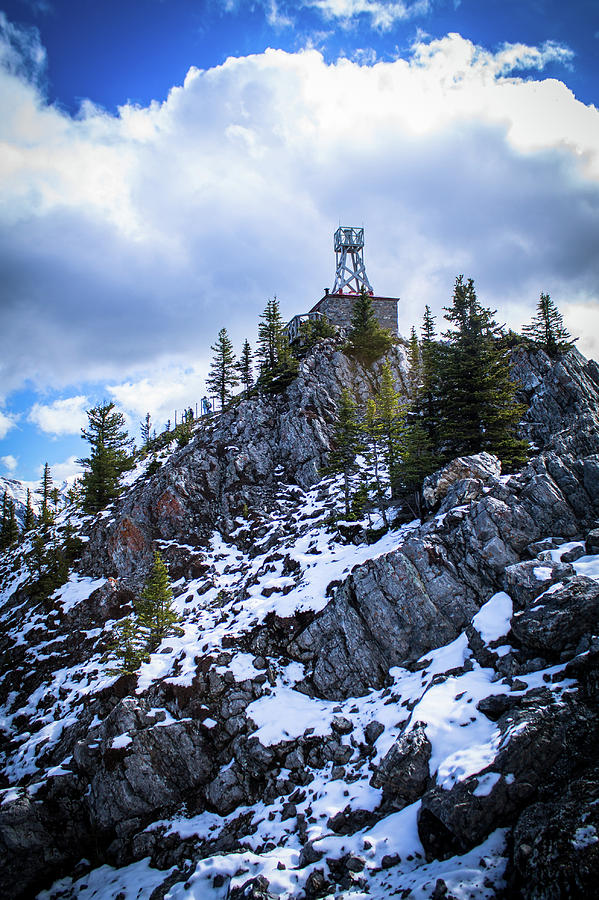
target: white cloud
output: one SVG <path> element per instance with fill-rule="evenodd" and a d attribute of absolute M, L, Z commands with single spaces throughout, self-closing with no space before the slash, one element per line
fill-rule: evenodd
<path fill-rule="evenodd" d="M 87 423 L 86 409 L 88 405 L 88 398 L 82 395 L 55 401 L 49 405 L 44 405 L 38 402 L 33 405 L 27 417 L 28 421 L 36 425 L 44 432 L 54 435 L 79 434 L 81 430 Z"/>
<path fill-rule="evenodd" d="M 15 427 L 18 416 L 10 413 L 6 413 L 0 410 L 0 439 L 4 439 L 11 429 Z"/>
<path fill-rule="evenodd" d="M 16 471 L 18 464 L 18 458 L 10 454 L 4 456 L 0 457 L 0 461 L 5 468 L 8 472 L 13 473 Z"/>
<path fill-rule="evenodd" d="M 130 433 L 139 439 L 139 423 L 144 420 L 147 412 L 151 415 L 151 427 L 161 432 L 169 420 L 174 425 L 176 413 L 177 422 L 181 421 L 182 412 L 191 406 L 194 410 L 197 402 L 199 412 L 201 408 L 201 399 L 206 394 L 205 381 L 208 370 L 204 367 L 186 369 L 179 367 L 171 366 L 154 373 L 151 377 L 128 381 L 106 387 L 118 408 L 125 412 Z"/>
<path fill-rule="evenodd" d="M 408 58 L 363 65 L 345 58 L 328 65 L 314 49 L 294 54 L 271 50 L 203 71 L 192 68 L 164 102 L 142 107 L 126 104 L 115 117 L 86 103 L 76 119 L 46 103 L 35 85 L 18 74 L 0 73 L 0 130 L 5 149 L 1 164 L 0 263 L 4 271 L 0 337 L 0 382 L 10 391 L 26 381 L 59 389 L 86 381 L 112 384 L 111 395 L 139 421 L 148 408 L 164 421 L 176 408 L 201 397 L 211 346 L 220 327 L 226 325 L 236 346 L 253 337 L 267 297 L 278 294 L 284 316 L 307 310 L 333 280 L 332 232 L 339 221 L 366 225 L 366 268 L 376 291 L 399 296 L 402 330 L 419 321 L 425 302 L 440 313 L 458 273 L 474 276 L 483 303 L 509 311 L 515 326 L 530 318 L 542 289 L 562 308 L 572 300 L 594 309 L 599 301 L 599 111 L 578 101 L 563 82 L 536 76 L 542 64 L 568 55 L 553 44 L 534 49 L 518 43 L 492 53 L 455 34 L 439 40 L 417 42 Z M 40 404 L 33 420 L 52 433 L 77 432 L 82 405 L 70 411 Z M 526 80 L 510 75 L 511 67 L 530 70 Z M 160 380 L 176 372 L 175 383 L 165 391 Z M 181 372 L 193 372 L 183 390 L 178 381 Z"/>
<path fill-rule="evenodd" d="M 431 0 L 411 0 L 395 2 L 391 0 L 303 0 L 301 5 L 318 9 L 327 19 L 334 19 L 346 23 L 350 23 L 358 17 L 363 16 L 369 19 L 372 28 L 382 31 L 388 31 L 397 22 L 427 14 L 431 10 L 432 4 Z"/>
<path fill-rule="evenodd" d="M 56 486 L 62 484 L 63 482 L 72 483 L 83 471 L 82 467 L 78 464 L 76 456 L 72 455 L 66 460 L 59 462 L 50 463 L 50 470 L 53 482 Z M 43 473 L 44 465 L 38 466 L 38 473 L 41 477 Z"/>

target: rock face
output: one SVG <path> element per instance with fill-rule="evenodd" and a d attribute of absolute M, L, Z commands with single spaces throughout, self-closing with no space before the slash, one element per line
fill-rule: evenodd
<path fill-rule="evenodd" d="M 202 546 L 214 526 L 227 533 L 235 529 L 234 519 L 247 508 L 267 512 L 276 506 L 276 490 L 280 483 L 294 483 L 304 490 L 319 481 L 331 445 L 332 425 L 340 392 L 346 386 L 362 404 L 371 396 L 380 378 L 381 362 L 368 370 L 339 351 L 334 340 L 327 340 L 319 351 L 301 362 L 299 374 L 283 395 L 247 399 L 200 430 L 188 445 L 174 453 L 170 461 L 148 482 L 136 485 L 118 505 L 112 518 L 98 522 L 92 529 L 83 562 L 86 573 L 116 576 L 122 583 L 138 587 L 140 577 L 146 573 L 151 555 L 151 542 L 156 539 L 173 540 L 185 535 L 186 543 Z M 393 370 L 397 389 L 406 392 L 406 351 L 400 343 L 387 354 Z"/>
<path fill-rule="evenodd" d="M 332 517 L 339 486 L 320 474 L 331 446 L 335 402 L 345 385 L 365 400 L 378 382 L 380 365 L 367 372 L 329 341 L 302 362 L 298 379 L 279 397 L 250 399 L 200 428 L 187 446 L 175 451 L 152 478 L 141 477 L 107 513 L 83 524 L 88 540 L 76 573 L 44 606 L 30 603 L 26 574 L 17 555 L 1 568 L 4 584 L 1 626 L 0 897 L 29 897 L 61 876 L 49 898 L 76 897 L 87 883 L 99 895 L 116 896 L 139 877 L 147 896 L 172 895 L 307 898 L 346 892 L 450 896 L 442 876 L 433 889 L 424 859 L 437 859 L 440 875 L 462 871 L 461 863 L 441 861 L 475 849 L 486 862 L 478 881 L 462 885 L 464 896 L 531 898 L 591 896 L 599 873 L 596 748 L 599 737 L 599 563 L 587 555 L 599 551 L 599 369 L 574 351 L 555 363 L 542 354 L 515 350 L 512 363 L 528 407 L 522 429 L 537 448 L 524 470 L 508 477 L 490 453 L 458 459 L 426 481 L 427 519 L 379 536 L 364 523 L 336 529 Z M 115 622 L 130 614 L 156 545 L 168 561 L 183 632 L 166 638 L 137 676 L 111 677 L 106 655 Z M 406 353 L 400 345 L 389 355 L 398 385 L 403 386 Z M 98 883 L 105 863 L 115 867 L 110 887 Z"/>

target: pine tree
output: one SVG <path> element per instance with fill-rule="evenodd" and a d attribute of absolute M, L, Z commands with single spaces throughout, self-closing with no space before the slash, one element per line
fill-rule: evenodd
<path fill-rule="evenodd" d="M 258 344 L 255 356 L 259 360 L 260 372 L 258 379 L 258 384 L 261 389 L 272 393 L 280 391 L 290 383 L 297 373 L 298 367 L 298 362 L 290 346 L 286 330 L 280 314 L 279 303 L 276 297 L 268 300 L 258 328 Z"/>
<path fill-rule="evenodd" d="M 0 522 L 0 550 L 6 550 L 18 542 L 19 536 L 19 529 L 16 517 L 15 504 L 12 498 L 10 498 L 5 490 L 3 497 L 2 510 L 2 514 Z"/>
<path fill-rule="evenodd" d="M 237 366 L 240 376 L 241 382 L 244 388 L 246 395 L 248 395 L 253 385 L 253 367 L 252 362 L 253 354 L 248 340 L 246 339 L 244 342 L 239 360 Z"/>
<path fill-rule="evenodd" d="M 426 304 L 421 331 L 422 338 L 420 348 L 421 370 L 421 378 L 419 387 L 412 399 L 412 406 L 408 415 L 410 422 L 418 421 L 427 433 L 430 444 L 434 449 L 440 445 L 441 424 L 442 416 L 439 381 L 444 349 L 438 342 L 435 327 L 435 318 L 432 314 L 430 307 Z"/>
<path fill-rule="evenodd" d="M 32 505 L 31 494 L 30 489 L 27 489 L 27 493 L 26 508 L 24 520 L 24 534 L 30 531 L 34 528 L 36 523 L 36 519 Z"/>
<path fill-rule="evenodd" d="M 154 651 L 166 636 L 183 633 L 177 625 L 179 618 L 172 605 L 173 595 L 169 580 L 167 568 L 159 552 L 155 550 L 153 566 L 149 577 L 141 593 L 140 598 L 136 606 L 140 625 L 147 635 L 148 650 Z"/>
<path fill-rule="evenodd" d="M 268 300 L 258 328 L 258 344 L 256 355 L 260 362 L 261 377 L 267 376 L 275 371 L 279 365 L 281 350 L 284 344 L 288 342 L 284 330 L 284 323 L 280 314 L 279 303 L 276 297 Z"/>
<path fill-rule="evenodd" d="M 412 325 L 407 355 L 409 367 L 409 387 L 410 395 L 413 399 L 417 394 L 421 384 L 421 361 L 420 346 L 415 327 Z"/>
<path fill-rule="evenodd" d="M 225 327 L 219 331 L 216 343 L 211 348 L 214 354 L 206 384 L 209 392 L 218 396 L 221 403 L 221 409 L 225 409 L 233 394 L 234 388 L 239 384 L 239 379 L 233 347 Z"/>
<path fill-rule="evenodd" d="M 385 361 L 382 366 L 380 386 L 375 398 L 378 423 L 382 441 L 384 459 L 388 468 L 392 494 L 395 495 L 396 470 L 400 453 L 400 439 L 405 421 L 406 410 L 399 400 L 399 394 L 395 389 L 392 371 L 389 362 Z"/>
<path fill-rule="evenodd" d="M 422 483 L 425 477 L 433 472 L 438 467 L 439 461 L 433 450 L 428 434 L 419 421 L 415 420 L 410 423 L 406 424 L 401 434 L 401 448 L 398 462 L 395 471 L 395 492 L 397 496 L 410 510 L 414 517 L 419 518 L 422 514 L 422 497 L 421 493 Z"/>
<path fill-rule="evenodd" d="M 348 335 L 348 349 L 366 363 L 370 363 L 377 359 L 393 345 L 393 337 L 390 331 L 381 327 L 375 315 L 372 299 L 363 286 L 360 294 L 354 302 L 351 320 L 351 325 Z"/>
<path fill-rule="evenodd" d="M 40 522 L 44 528 L 49 526 L 54 520 L 50 507 L 50 502 L 53 484 L 50 467 L 48 463 L 46 462 L 42 473 L 40 487 L 36 492 L 41 498 Z"/>
<path fill-rule="evenodd" d="M 493 318 L 495 311 L 482 307 L 477 298 L 472 279 L 465 282 L 460 275 L 456 280 L 452 305 L 446 309 L 446 319 L 454 326 L 445 336 L 447 343 L 442 360 L 439 401 L 442 411 L 441 448 L 446 458 L 475 453 L 485 450 L 498 455 L 504 464 L 512 469 L 520 465 L 526 460 L 526 443 L 516 437 L 516 430 L 524 408 L 516 402 L 517 387 L 510 377 L 508 356 L 497 339 L 500 330 Z"/>
<path fill-rule="evenodd" d="M 377 504 L 386 527 L 388 523 L 386 512 L 386 486 L 383 479 L 382 465 L 384 454 L 382 443 L 383 437 L 375 401 L 370 397 L 367 401 L 363 426 L 363 430 L 367 449 L 367 458 L 374 470 L 374 486 L 377 500 Z"/>
<path fill-rule="evenodd" d="M 332 473 L 341 474 L 343 478 L 344 490 L 345 514 L 348 519 L 351 515 L 350 490 L 350 479 L 356 470 L 356 458 L 361 446 L 360 427 L 357 418 L 356 405 L 346 388 L 342 389 L 340 398 L 333 437 L 333 444 L 334 448 L 330 454 L 328 470 Z"/>
<path fill-rule="evenodd" d="M 130 454 L 132 442 L 124 429 L 125 423 L 124 416 L 116 410 L 113 403 L 105 402 L 87 412 L 89 424 L 87 429 L 82 429 L 82 435 L 90 444 L 91 452 L 89 457 L 78 460 L 85 470 L 82 477 L 83 489 L 83 507 L 85 512 L 92 513 L 100 511 L 121 494 L 120 482 L 123 474 L 133 466 Z"/>
<path fill-rule="evenodd" d="M 116 657 L 117 665 L 107 670 L 109 675 L 132 675 L 136 673 L 142 663 L 149 658 L 145 633 L 137 618 L 129 616 L 119 621 L 112 629 L 108 650 L 108 657 Z"/>
<path fill-rule="evenodd" d="M 142 442 L 142 446 L 145 450 L 149 447 L 151 435 L 151 416 L 149 412 L 147 412 L 144 420 L 140 424 L 140 430 Z"/>
<path fill-rule="evenodd" d="M 537 314 L 532 320 L 531 324 L 523 328 L 523 334 L 535 343 L 541 346 L 550 357 L 555 358 L 572 347 L 575 342 L 563 324 L 563 318 L 557 307 L 548 294 L 541 293 L 537 306 Z"/>

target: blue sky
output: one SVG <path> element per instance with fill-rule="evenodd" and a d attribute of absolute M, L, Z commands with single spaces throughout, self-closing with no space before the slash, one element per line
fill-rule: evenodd
<path fill-rule="evenodd" d="M 426 302 L 441 316 L 457 273 L 474 276 L 480 298 L 514 328 L 529 320 L 541 290 L 551 292 L 584 353 L 599 356 L 599 139 L 598 86 L 599 12 L 595 0 L 566 4 L 545 0 L 395 0 L 255 0 L 76 0 L 15 0 L 0 6 L 0 261 L 5 274 L 0 291 L 0 473 L 34 481 L 46 459 L 58 479 L 75 471 L 74 459 L 87 451 L 78 434 L 87 408 L 104 398 L 115 400 L 135 434 L 147 409 L 159 427 L 178 410 L 201 399 L 214 336 L 225 324 L 237 346 L 255 339 L 256 323 L 267 299 L 277 293 L 285 316 L 307 310 L 333 280 L 332 232 L 338 224 L 365 224 L 367 272 L 376 292 L 400 296 L 400 326 L 403 333 L 419 321 Z"/>

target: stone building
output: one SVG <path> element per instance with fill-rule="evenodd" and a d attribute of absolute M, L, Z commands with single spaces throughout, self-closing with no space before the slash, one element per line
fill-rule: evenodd
<path fill-rule="evenodd" d="M 286 326 L 290 342 L 297 340 L 300 334 L 301 322 L 308 320 L 315 320 L 325 315 L 330 323 L 339 328 L 345 328 L 350 325 L 354 304 L 362 289 L 366 290 L 371 297 L 375 314 L 380 324 L 398 336 L 398 306 L 399 298 L 376 296 L 366 275 L 363 257 L 364 228 L 340 226 L 334 234 L 334 248 L 336 256 L 336 272 L 333 290 L 325 289 L 324 296 L 306 313 L 295 316 Z"/>

